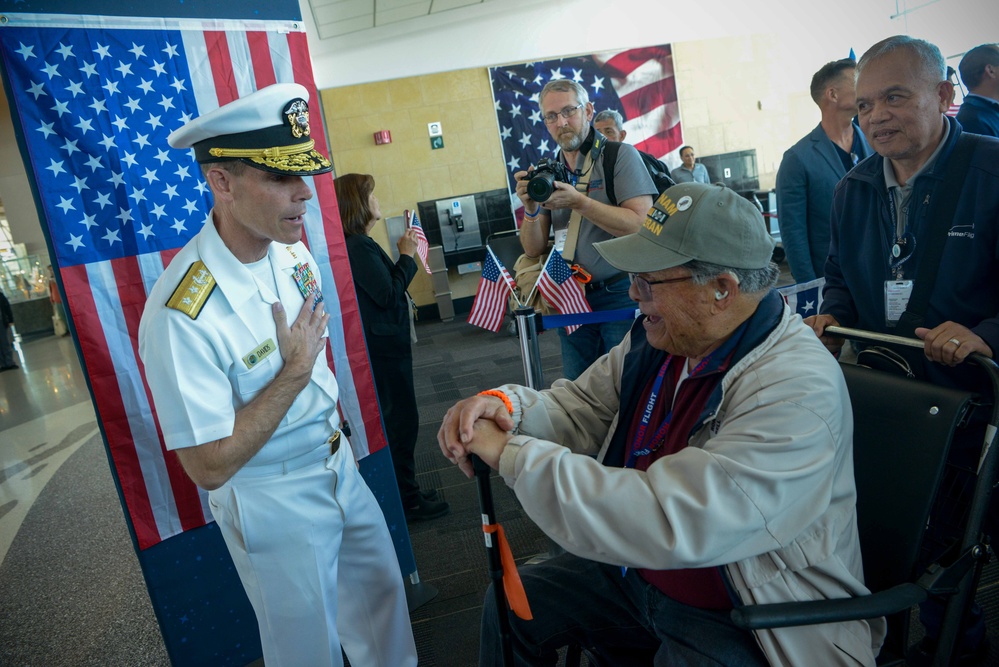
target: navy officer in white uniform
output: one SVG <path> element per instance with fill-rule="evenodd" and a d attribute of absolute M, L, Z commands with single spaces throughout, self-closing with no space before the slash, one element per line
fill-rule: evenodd
<path fill-rule="evenodd" d="M 200 232 L 175 256 L 150 293 L 139 329 L 139 349 L 168 450 L 174 450 L 192 481 L 209 492 L 210 505 L 257 617 L 267 667 L 342 666 L 341 643 L 351 663 L 359 667 L 414 667 L 417 659 L 400 569 L 381 509 L 360 475 L 335 408 L 339 389 L 324 355 L 329 323 L 316 262 L 301 241 L 307 202 L 314 195 L 302 177 L 330 172 L 333 167 L 309 138 L 308 91 L 298 84 L 274 84 L 191 121 L 167 139 L 173 148 L 192 148 L 214 197 L 214 207 Z"/>

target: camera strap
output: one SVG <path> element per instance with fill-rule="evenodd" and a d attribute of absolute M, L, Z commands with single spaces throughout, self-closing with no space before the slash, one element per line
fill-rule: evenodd
<path fill-rule="evenodd" d="M 575 184 L 575 188 L 584 195 L 588 195 L 588 186 L 594 163 L 598 158 L 605 141 L 601 135 L 595 133 L 591 131 L 595 138 L 585 157 L 581 175 Z M 573 210 L 568 221 L 566 239 L 562 251 L 562 255 L 566 262 L 571 264 L 575 254 L 582 214 L 577 210 Z"/>

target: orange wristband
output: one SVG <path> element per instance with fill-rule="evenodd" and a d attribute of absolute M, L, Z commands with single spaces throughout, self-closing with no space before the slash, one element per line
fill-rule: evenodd
<path fill-rule="evenodd" d="M 508 396 L 504 392 L 497 390 L 488 390 L 477 393 L 477 395 L 484 396 L 494 396 L 501 399 L 509 413 L 512 417 L 514 411 L 512 403 Z"/>

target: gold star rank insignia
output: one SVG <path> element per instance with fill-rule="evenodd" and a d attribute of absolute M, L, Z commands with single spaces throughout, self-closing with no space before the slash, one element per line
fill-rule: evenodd
<path fill-rule="evenodd" d="M 204 305 L 216 286 L 216 281 L 201 260 L 193 263 L 178 286 L 175 290 L 166 304 L 167 307 L 181 311 L 193 319 L 197 319 Z"/>

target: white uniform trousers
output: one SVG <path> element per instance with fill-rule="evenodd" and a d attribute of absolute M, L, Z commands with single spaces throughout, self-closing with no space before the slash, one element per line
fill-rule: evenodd
<path fill-rule="evenodd" d="M 401 572 L 386 523 L 377 502 L 358 471 L 345 437 L 339 451 L 330 457 L 320 448 L 312 460 L 298 469 L 283 470 L 281 465 L 243 469 L 222 487 L 209 494 L 210 505 L 257 617 L 266 667 L 342 667 L 341 643 L 353 667 L 416 667 L 417 658 Z"/>

